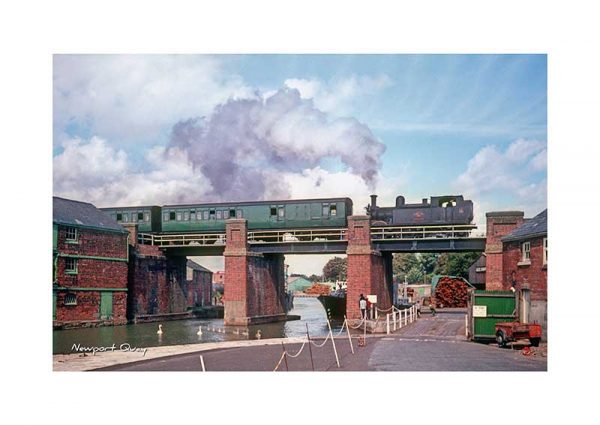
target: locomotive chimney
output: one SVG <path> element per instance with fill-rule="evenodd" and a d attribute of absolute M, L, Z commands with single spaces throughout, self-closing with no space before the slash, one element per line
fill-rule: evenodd
<path fill-rule="evenodd" d="M 376 203 L 377 195 L 370 195 L 371 199 L 371 208 L 372 208 L 376 207 Z"/>

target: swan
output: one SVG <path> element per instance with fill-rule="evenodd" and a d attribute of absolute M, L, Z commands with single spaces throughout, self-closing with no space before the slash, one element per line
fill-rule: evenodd
<path fill-rule="evenodd" d="M 242 335 L 247 336 L 249 335 L 248 330 L 246 330 L 242 332 Z"/>
<path fill-rule="evenodd" d="M 159 327 L 157 333 L 158 335 L 162 335 L 163 334 L 162 325 L 163 324 L 159 324 Z"/>
<path fill-rule="evenodd" d="M 256 339 L 260 340 L 261 338 L 261 330 L 259 329 L 256 334 L 256 336 L 255 334 Z"/>
<path fill-rule="evenodd" d="M 197 333 L 198 336 L 202 336 L 203 332 L 202 334 L 202 328 L 203 327 L 199 326 L 199 329 Z"/>

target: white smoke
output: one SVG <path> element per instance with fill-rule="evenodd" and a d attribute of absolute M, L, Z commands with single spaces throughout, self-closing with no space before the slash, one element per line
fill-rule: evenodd
<path fill-rule="evenodd" d="M 268 192 L 286 196 L 290 196 L 290 189 L 280 177 L 281 173 L 296 172 L 317 167 L 325 158 L 339 159 L 349 172 L 360 177 L 370 188 L 374 188 L 385 146 L 375 138 L 370 129 L 353 118 L 340 118 L 330 119 L 327 114 L 314 107 L 312 100 L 302 99 L 298 90 L 285 88 L 266 98 L 258 94 L 252 99 L 233 99 L 217 107 L 210 116 L 182 121 L 174 125 L 168 149 L 177 149 L 186 153 L 193 166 L 209 180 L 212 190 L 207 196 L 213 200 L 263 199 Z"/>

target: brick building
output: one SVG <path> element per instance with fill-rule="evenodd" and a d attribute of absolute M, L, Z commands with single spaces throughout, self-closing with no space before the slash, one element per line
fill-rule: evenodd
<path fill-rule="evenodd" d="M 545 334 L 547 319 L 547 262 L 548 258 L 547 237 L 547 209 L 533 218 L 524 221 L 524 223 L 502 238 L 502 253 L 503 289 L 507 290 L 513 287 L 517 290 L 521 289 L 525 285 L 529 287 L 531 292 L 531 302 L 530 321 L 541 323 Z"/>
<path fill-rule="evenodd" d="M 208 306 L 212 304 L 212 292 L 213 272 L 198 264 L 191 260 L 187 260 L 186 269 L 187 274 L 186 278 L 188 285 L 188 299 L 191 306 Z"/>
<path fill-rule="evenodd" d="M 57 197 L 53 197 L 53 319 L 55 326 L 81 326 L 105 324 L 126 324 L 128 260 L 128 232 L 115 221 L 91 204 Z"/>

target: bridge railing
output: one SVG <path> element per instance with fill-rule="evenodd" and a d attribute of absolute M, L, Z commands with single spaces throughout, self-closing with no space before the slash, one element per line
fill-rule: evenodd
<path fill-rule="evenodd" d="M 225 245 L 226 239 L 224 233 L 214 234 L 195 234 L 191 233 L 187 234 L 159 234 L 161 235 L 139 233 L 138 236 L 138 242 L 141 244 L 147 244 L 159 246 L 210 246 L 208 245 L 214 246 Z"/>
<path fill-rule="evenodd" d="M 466 238 L 470 237 L 472 230 L 478 227 L 473 224 L 467 225 L 441 226 L 381 226 L 371 227 L 371 239 L 379 241 L 392 241 L 400 239 L 416 240 L 417 239 L 449 239 Z"/>
<path fill-rule="evenodd" d="M 454 239 L 469 238 L 476 225 L 457 225 L 453 226 L 381 226 L 371 227 L 371 239 L 378 242 L 385 241 L 436 239 Z M 253 244 L 296 243 L 309 243 L 338 242 L 347 240 L 347 228 L 336 228 L 334 229 L 315 229 L 265 230 L 248 232 L 248 243 Z M 138 233 L 138 243 L 164 247 L 183 246 L 214 246 L 225 245 L 226 241 L 225 233 L 196 233 L 174 234 L 160 234 Z"/>
<path fill-rule="evenodd" d="M 309 243 L 335 241 L 345 241 L 346 237 L 347 229 L 343 228 L 335 229 L 312 229 L 282 230 L 254 231 L 248 233 L 248 242 L 253 244 L 268 243 Z"/>

